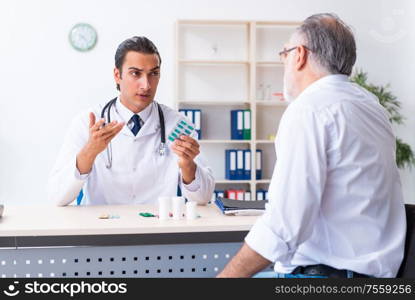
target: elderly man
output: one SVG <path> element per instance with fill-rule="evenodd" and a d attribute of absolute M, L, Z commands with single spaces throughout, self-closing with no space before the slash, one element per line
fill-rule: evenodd
<path fill-rule="evenodd" d="M 242 248 L 219 275 L 219 277 L 250 277 L 274 262 L 274 272 L 265 272 L 267 277 L 395 277 L 403 257 L 406 223 L 399 176 L 395 160 L 395 139 L 387 114 L 375 96 L 348 80 L 356 59 L 355 41 L 351 29 L 333 14 L 318 14 L 307 18 L 294 34 L 280 55 L 285 67 L 284 80 L 284 91 L 286 99 L 292 102 L 281 119 L 275 146 L 277 160 L 269 189 L 269 206 L 250 231 Z"/>

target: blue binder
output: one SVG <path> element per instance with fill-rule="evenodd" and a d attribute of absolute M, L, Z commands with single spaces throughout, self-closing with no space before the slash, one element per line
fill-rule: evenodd
<path fill-rule="evenodd" d="M 185 117 L 187 117 L 187 110 L 185 109 L 179 109 L 179 113 L 180 113 Z"/>
<path fill-rule="evenodd" d="M 229 180 L 235 180 L 236 178 L 236 150 L 230 149 L 229 150 L 225 150 L 225 178 Z"/>
<path fill-rule="evenodd" d="M 258 180 L 262 179 L 262 150 L 258 149 L 256 151 L 256 179 Z"/>
<path fill-rule="evenodd" d="M 231 139 L 234 140 L 243 140 L 243 110 L 231 110 Z"/>
<path fill-rule="evenodd" d="M 225 193 L 225 191 L 223 190 L 216 190 L 214 191 L 215 197 L 216 200 L 218 197 L 223 198 Z"/>
<path fill-rule="evenodd" d="M 243 151 L 244 165 L 244 178 L 242 179 L 249 180 L 251 179 L 251 150 L 248 149 Z"/>
<path fill-rule="evenodd" d="M 244 150 L 240 149 L 236 150 L 236 156 L 237 154 L 236 163 L 237 167 L 236 168 L 236 179 L 238 180 L 242 180 L 245 178 L 244 175 Z"/>
<path fill-rule="evenodd" d="M 259 201 L 266 200 L 265 197 L 265 192 L 267 191 L 260 189 L 256 191 L 256 200 Z"/>
<path fill-rule="evenodd" d="M 192 110 L 192 113 L 193 117 L 192 121 L 195 126 L 195 130 L 196 130 L 198 135 L 198 139 L 202 139 L 201 121 L 201 110 L 199 109 L 194 109 L 196 110 Z"/>

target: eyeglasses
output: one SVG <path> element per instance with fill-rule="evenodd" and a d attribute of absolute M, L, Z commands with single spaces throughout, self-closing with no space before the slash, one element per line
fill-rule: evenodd
<path fill-rule="evenodd" d="M 278 53 L 280 58 L 280 61 L 283 62 L 286 58 L 289 52 L 290 52 L 298 48 L 300 46 L 297 46 L 287 49 L 284 48 L 283 50 Z M 306 46 L 302 45 L 303 47 L 309 51 L 312 51 Z"/>

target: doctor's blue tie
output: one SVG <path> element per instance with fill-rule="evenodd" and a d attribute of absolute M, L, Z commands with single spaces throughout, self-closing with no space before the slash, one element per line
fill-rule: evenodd
<path fill-rule="evenodd" d="M 141 128 L 140 117 L 136 114 L 134 114 L 131 118 L 132 123 L 134 124 L 132 128 L 131 129 L 132 133 L 136 136 L 139 131 Z"/>

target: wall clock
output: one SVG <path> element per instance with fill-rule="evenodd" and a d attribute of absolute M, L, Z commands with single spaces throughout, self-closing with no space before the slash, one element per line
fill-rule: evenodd
<path fill-rule="evenodd" d="M 91 50 L 96 44 L 97 40 L 97 33 L 95 29 L 90 25 L 86 23 L 79 23 L 74 25 L 71 30 L 69 34 L 69 39 L 70 43 L 74 49 L 78 50 L 83 52 Z"/>

